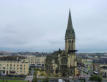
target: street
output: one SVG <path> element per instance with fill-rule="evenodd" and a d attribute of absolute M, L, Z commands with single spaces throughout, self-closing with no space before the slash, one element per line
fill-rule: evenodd
<path fill-rule="evenodd" d="M 32 82 L 33 78 L 33 75 L 28 75 L 30 76 L 26 76 L 25 80 L 28 81 Z"/>
<path fill-rule="evenodd" d="M 26 76 L 25 80 L 28 81 L 32 82 L 33 79 L 34 69 L 32 69 L 30 75 Z"/>

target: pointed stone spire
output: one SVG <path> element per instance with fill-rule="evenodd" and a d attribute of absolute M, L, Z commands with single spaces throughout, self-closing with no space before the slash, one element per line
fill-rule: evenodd
<path fill-rule="evenodd" d="M 67 29 L 69 29 L 73 27 L 72 24 L 71 15 L 71 11 L 69 9 L 69 12 L 68 23 Z"/>
<path fill-rule="evenodd" d="M 71 16 L 71 13 L 69 9 L 69 11 L 68 23 L 67 28 L 65 38 L 75 38 L 75 33 L 73 27 Z"/>

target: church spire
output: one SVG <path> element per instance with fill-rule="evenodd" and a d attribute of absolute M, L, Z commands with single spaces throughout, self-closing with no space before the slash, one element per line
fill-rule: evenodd
<path fill-rule="evenodd" d="M 66 33 L 65 37 L 66 35 L 66 39 L 68 36 L 68 38 L 72 37 L 70 38 L 75 38 L 75 33 L 73 27 L 71 16 L 71 11 L 69 9 L 69 14 L 67 27 Z"/>

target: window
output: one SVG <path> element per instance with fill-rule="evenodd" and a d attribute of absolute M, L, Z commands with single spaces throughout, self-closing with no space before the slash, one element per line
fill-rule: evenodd
<path fill-rule="evenodd" d="M 5 69 L 5 67 L 2 68 Z"/>
<path fill-rule="evenodd" d="M 65 57 L 64 56 L 61 60 L 62 65 L 63 64 L 67 64 L 67 58 Z"/>

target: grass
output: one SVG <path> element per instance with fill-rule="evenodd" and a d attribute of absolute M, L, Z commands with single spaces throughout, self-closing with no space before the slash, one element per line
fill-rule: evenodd
<path fill-rule="evenodd" d="M 4 80 L 5 79 L 14 80 L 24 80 L 26 78 L 24 77 L 11 77 L 5 76 Z M 3 79 L 3 77 L 0 77 L 0 79 Z"/>
<path fill-rule="evenodd" d="M 19 80 L 6 80 L 8 81 L 4 80 L 6 81 L 0 80 L 0 82 L 27 82 L 29 81 Z"/>

